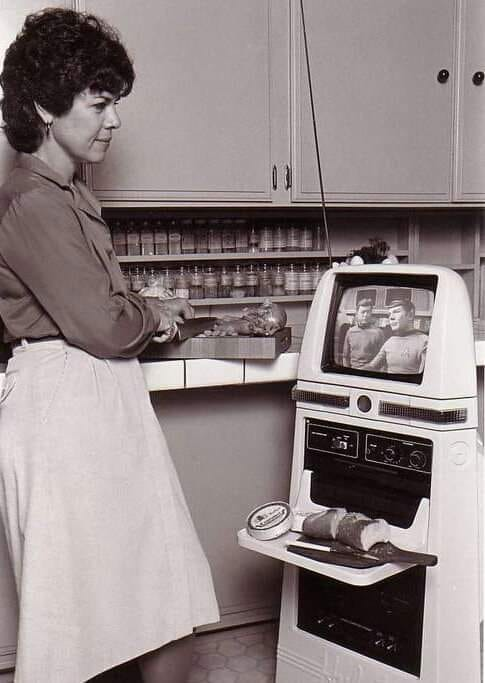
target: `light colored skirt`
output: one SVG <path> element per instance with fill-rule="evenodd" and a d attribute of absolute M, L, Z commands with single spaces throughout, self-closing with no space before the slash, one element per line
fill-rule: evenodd
<path fill-rule="evenodd" d="M 109 668 L 191 633 L 195 626 L 218 621 L 218 611 L 209 567 L 201 548 L 137 360 L 100 360 L 62 341 L 54 340 L 17 347 L 8 365 L 4 390 L 0 400 L 0 506 L 19 595 L 19 631 L 15 683 L 80 683 Z"/>

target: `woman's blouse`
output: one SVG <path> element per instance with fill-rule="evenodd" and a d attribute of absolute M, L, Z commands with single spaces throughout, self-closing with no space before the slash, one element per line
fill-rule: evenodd
<path fill-rule="evenodd" d="M 128 358 L 137 356 L 150 341 L 160 323 L 159 304 L 129 291 L 113 250 L 109 230 L 101 217 L 99 204 L 84 184 L 76 180 L 74 186 L 68 185 L 48 166 L 34 156 L 21 154 L 17 165 L 0 191 L 0 316 L 4 325 L 4 342 L 24 338 L 38 338 L 61 335 L 70 343 L 100 358 Z"/>

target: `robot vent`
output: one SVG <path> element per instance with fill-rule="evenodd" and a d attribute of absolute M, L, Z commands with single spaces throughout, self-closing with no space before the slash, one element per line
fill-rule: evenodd
<path fill-rule="evenodd" d="M 379 407 L 379 414 L 385 416 L 391 416 L 412 419 L 439 424 L 447 424 L 464 423 L 467 419 L 467 409 L 463 408 L 446 410 L 439 410 L 400 405 L 388 402 L 380 402 Z"/>
<path fill-rule="evenodd" d="M 296 401 L 310 402 L 341 408 L 348 408 L 350 403 L 349 396 L 326 394 L 310 391 L 298 389 L 293 386 L 291 394 L 292 399 Z"/>

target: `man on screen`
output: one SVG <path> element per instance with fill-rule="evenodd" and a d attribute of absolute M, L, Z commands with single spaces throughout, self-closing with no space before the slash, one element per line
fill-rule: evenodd
<path fill-rule="evenodd" d="M 362 299 L 357 303 L 357 307 L 353 326 L 348 329 L 344 341 L 343 347 L 342 362 L 345 367 L 356 368 L 361 368 L 374 358 L 384 342 L 385 337 L 383 331 L 375 325 L 373 317 L 373 303 L 371 299 Z"/>
<path fill-rule="evenodd" d="M 422 373 L 424 366 L 428 339 L 427 335 L 414 328 L 415 308 L 413 303 L 408 299 L 393 300 L 389 306 L 389 325 L 393 334 L 384 344 L 373 360 L 364 366 L 364 370 L 374 370 L 386 372 L 392 374 L 413 374 Z"/>

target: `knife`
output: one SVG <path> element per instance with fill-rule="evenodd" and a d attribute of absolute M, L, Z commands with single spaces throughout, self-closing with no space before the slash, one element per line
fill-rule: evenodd
<path fill-rule="evenodd" d="M 338 541 L 330 540 L 321 541 L 312 538 L 311 540 L 304 536 L 300 536 L 294 543 L 295 546 L 314 550 L 319 552 L 320 546 L 324 553 L 335 552 L 356 558 L 365 559 L 373 561 L 381 564 L 390 563 L 406 563 L 432 567 L 437 565 L 439 559 L 436 555 L 404 550 L 389 542 L 376 543 L 369 550 L 365 551 L 349 546 Z"/>
<path fill-rule="evenodd" d="M 184 341 L 200 334 L 206 330 L 211 329 L 214 324 L 218 319 L 217 317 L 202 316 L 200 317 L 190 318 L 185 320 L 184 324 L 179 324 L 177 333 L 172 343 L 175 342 L 175 343 Z"/>

